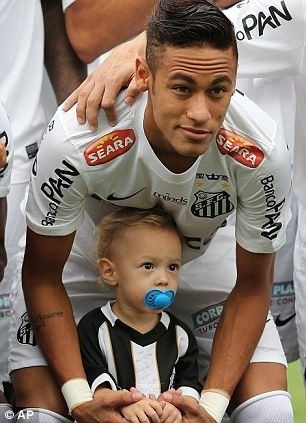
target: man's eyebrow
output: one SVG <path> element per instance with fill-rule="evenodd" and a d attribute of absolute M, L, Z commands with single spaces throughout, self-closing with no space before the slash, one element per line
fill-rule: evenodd
<path fill-rule="evenodd" d="M 227 76 L 226 75 L 218 77 L 212 81 L 211 85 L 215 85 L 223 82 L 227 82 L 231 84 L 232 84 L 232 80 Z"/>
<path fill-rule="evenodd" d="M 181 73 L 174 73 L 170 78 L 171 81 L 178 80 L 178 79 L 183 80 L 189 83 L 189 84 L 196 85 L 196 81 L 191 77 L 185 74 Z M 232 84 L 232 80 L 227 75 L 223 75 L 216 78 L 212 81 L 210 85 L 217 85 L 217 84 L 226 82 L 230 84 Z"/>
<path fill-rule="evenodd" d="M 171 81 L 175 80 L 180 79 L 185 81 L 191 84 L 195 85 L 195 80 L 187 75 L 180 73 L 174 73 L 170 78 Z"/>

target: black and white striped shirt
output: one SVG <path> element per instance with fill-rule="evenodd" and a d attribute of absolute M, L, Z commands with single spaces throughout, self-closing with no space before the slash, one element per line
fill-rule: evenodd
<path fill-rule="evenodd" d="M 162 312 L 160 322 L 149 332 L 142 334 L 120 321 L 111 310 L 110 302 L 106 306 L 92 310 L 83 317 L 78 326 L 79 338 L 84 368 L 93 393 L 99 385 L 106 382 L 110 384 L 111 389 L 129 389 L 134 386 L 145 395 L 152 393 L 157 396 L 172 387 L 176 389 L 181 388 L 183 395 L 190 395 L 199 400 L 199 393 L 202 387 L 198 380 L 198 347 L 194 336 L 188 326 L 168 312 Z"/>

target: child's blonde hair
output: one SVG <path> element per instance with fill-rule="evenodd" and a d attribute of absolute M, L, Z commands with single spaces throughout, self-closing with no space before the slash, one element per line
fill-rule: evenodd
<path fill-rule="evenodd" d="M 125 207 L 117 210 L 104 217 L 96 228 L 96 250 L 95 254 L 97 260 L 102 257 L 109 258 L 114 243 L 125 235 L 126 231 L 132 228 L 149 227 L 153 227 L 163 229 L 173 229 L 178 235 L 181 241 L 182 237 L 172 216 L 160 207 L 155 207 L 151 209 L 142 209 Z"/>

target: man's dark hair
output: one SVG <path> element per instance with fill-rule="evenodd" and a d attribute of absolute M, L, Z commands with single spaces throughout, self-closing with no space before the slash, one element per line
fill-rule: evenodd
<path fill-rule="evenodd" d="M 237 43 L 233 26 L 229 19 L 214 5 L 205 0 L 158 0 L 155 8 L 147 23 L 147 36 L 146 59 L 151 72 L 155 72 L 160 62 L 162 54 L 167 46 L 182 47 L 193 47 L 207 46 L 221 50 L 226 50 L 232 47 L 234 58 L 238 59 Z"/>

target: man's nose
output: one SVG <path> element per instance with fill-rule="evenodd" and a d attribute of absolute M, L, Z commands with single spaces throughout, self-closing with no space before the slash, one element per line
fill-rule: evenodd
<path fill-rule="evenodd" d="M 211 117 L 211 115 L 206 97 L 202 93 L 198 93 L 200 94 L 193 96 L 190 100 L 189 106 L 187 111 L 186 114 L 188 118 L 196 122 L 201 123 L 207 122 Z"/>

